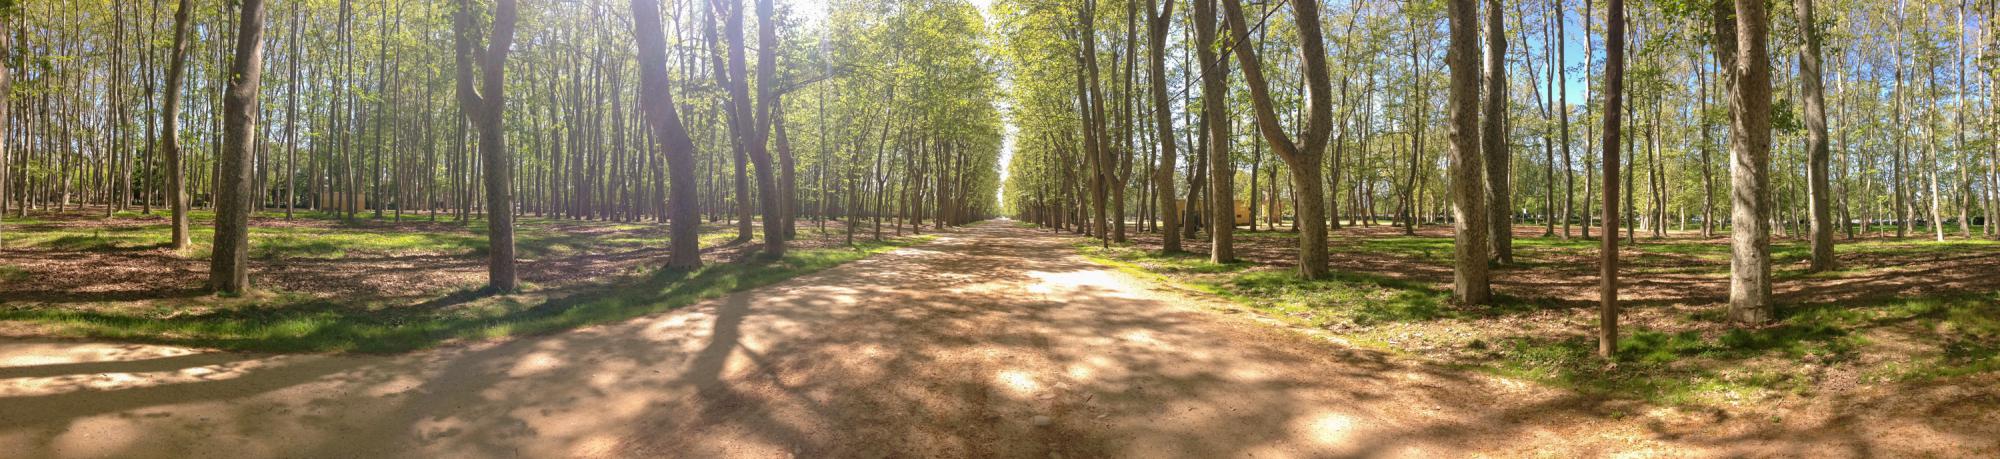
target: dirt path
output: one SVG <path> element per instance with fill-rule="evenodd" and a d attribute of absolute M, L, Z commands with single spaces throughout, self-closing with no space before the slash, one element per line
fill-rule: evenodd
<path fill-rule="evenodd" d="M 1070 241 L 995 222 L 945 235 L 936 241 L 675 312 L 550 336 L 448 348 L 392 357 L 234 354 L 155 346 L 43 341 L 0 341 L 0 453 L 10 457 L 602 457 L 1295 457 L 1489 455 L 1513 456 L 1686 455 L 1866 456 L 1918 448 L 1942 455 L 1992 456 L 1999 452 L 1993 425 L 1872 425 L 1864 418 L 1830 415 L 1772 422 L 1718 418 L 1707 425 L 1648 408 L 1415 363 L 1300 335 L 1212 304 L 1161 290 L 1071 255 Z"/>

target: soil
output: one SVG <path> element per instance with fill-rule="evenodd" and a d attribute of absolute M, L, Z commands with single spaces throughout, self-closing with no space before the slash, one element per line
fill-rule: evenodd
<path fill-rule="evenodd" d="M 199 309 L 208 292 L 206 287 L 209 259 L 176 254 L 161 245 L 92 250 L 68 250 L 41 248 L 0 250 L 0 265 L 21 270 L 0 282 L 0 306 L 16 306 L 107 309 L 148 309 L 156 299 L 183 310 Z M 419 251 L 373 253 L 356 251 L 337 258 L 292 257 L 251 259 L 251 279 L 258 290 L 284 292 L 351 305 L 381 304 L 393 306 L 424 304 L 445 295 L 485 285 L 488 260 L 480 253 L 434 253 Z M 543 291 L 596 288 L 663 265 L 668 251 L 662 244 L 633 248 L 588 246 L 588 242 L 624 237 L 664 239 L 664 225 L 620 225 L 614 222 L 546 221 L 562 234 L 587 244 L 574 250 L 538 257 L 521 257 L 517 265 L 518 279 Z M 403 221 L 366 221 L 356 224 L 324 219 L 288 219 L 259 217 L 252 220 L 252 227 L 304 229 L 352 233 L 421 233 L 454 236 L 477 236 L 468 225 L 409 217 Z M 160 224 L 161 217 L 102 219 L 100 211 L 36 214 L 41 222 L 6 228 L 15 234 L 54 229 L 117 232 Z M 828 222 L 826 232 L 816 231 L 818 222 L 802 221 L 798 238 L 787 243 L 794 248 L 813 248 L 840 245 L 844 240 L 839 221 Z M 704 261 L 730 263 L 756 251 L 758 244 L 731 243 L 703 248 Z M 36 335 L 38 331 L 0 331 L 0 335 Z"/>
<path fill-rule="evenodd" d="M 1288 328 L 1231 306 L 1142 281 L 1084 260 L 1069 249 L 1074 240 L 1001 221 L 950 232 L 931 242 L 676 311 L 543 337 L 459 345 L 396 356 L 262 355 L 143 345 L 21 339 L 0 341 L 0 450 L 17 457 L 1016 457 L 1266 457 L 1609 456 L 1993 457 L 2000 454 L 2000 413 L 1960 406 L 1993 406 L 2000 378 L 1988 373 L 1951 385 L 1855 389 L 1778 418 L 1684 411 L 1592 397 L 1342 345 L 1318 332 Z"/>
<path fill-rule="evenodd" d="M 2000 285 L 2000 246 L 1975 246 L 1955 253 L 1933 250 L 1851 252 L 1836 249 L 1836 271 L 1808 277 L 1784 274 L 1805 271 L 1806 261 L 1774 262 L 1773 271 L 1781 276 L 1774 286 L 1774 301 L 1780 304 L 1852 302 L 1896 297 L 1987 292 Z M 1627 306 L 1722 304 L 1727 301 L 1727 259 L 1705 259 L 1698 255 L 1652 253 L 1625 244 L 1620 253 L 1623 274 L 1619 300 Z M 1498 266 L 1492 273 L 1495 294 L 1550 301 L 1565 307 L 1594 307 L 1598 301 L 1597 254 L 1594 242 L 1589 250 L 1542 250 L 1531 252 L 1517 248 L 1515 256 L 1519 266 Z M 1448 250 L 1433 255 L 1445 258 L 1445 263 L 1359 248 L 1362 241 L 1404 236 L 1401 226 L 1346 226 L 1330 233 L 1330 265 L 1334 270 L 1364 272 L 1430 283 L 1448 289 L 1453 279 Z M 1232 245 L 1241 261 L 1286 268 L 1297 265 L 1296 241 L 1281 237 L 1237 237 Z M 1702 238 L 1698 232 L 1669 231 L 1667 239 L 1654 238 L 1641 231 L 1639 244 L 1645 246 L 1666 243 L 1711 245 L 1725 249 L 1729 243 L 1726 230 L 1718 230 L 1715 237 Z M 1451 226 L 1430 225 L 1417 228 L 1416 236 L 1446 240 L 1452 237 Z M 1158 233 L 1134 232 L 1132 243 L 1156 251 L 1161 243 Z M 1542 238 L 1542 226 L 1515 226 L 1515 240 Z M 1207 253 L 1206 232 L 1202 238 L 1182 240 L 1188 252 Z M 1913 243 L 1930 240 L 1922 237 L 1899 239 L 1863 237 L 1862 241 Z M 1836 246 L 1857 241 L 1836 238 Z"/>

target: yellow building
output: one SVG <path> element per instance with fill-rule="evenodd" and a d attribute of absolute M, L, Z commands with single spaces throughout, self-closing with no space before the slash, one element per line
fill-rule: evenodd
<path fill-rule="evenodd" d="M 348 211 L 350 207 L 354 207 L 353 211 L 359 212 L 372 210 L 368 202 L 367 196 L 361 196 L 357 199 L 352 199 L 349 193 L 333 192 L 325 192 L 320 195 L 319 209 L 329 211 L 344 212 Z"/>
<path fill-rule="evenodd" d="M 1251 221 L 1249 209 L 1242 201 L 1234 201 L 1234 217 L 1235 225 L 1249 225 Z M 1185 199 L 1176 199 L 1177 210 L 1183 215 L 1187 214 L 1187 204 Z"/>

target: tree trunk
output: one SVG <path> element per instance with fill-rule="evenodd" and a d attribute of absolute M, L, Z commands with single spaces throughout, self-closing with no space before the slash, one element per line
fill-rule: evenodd
<path fill-rule="evenodd" d="M 256 201 L 252 163 L 259 109 L 258 97 L 261 80 L 265 10 L 264 0 L 242 0 L 237 41 L 224 101 L 225 130 L 224 135 L 224 154 L 220 159 L 220 173 L 217 178 L 219 191 L 209 285 L 216 293 L 239 294 L 249 288 L 247 261 L 250 206 Z"/>
<path fill-rule="evenodd" d="M 1233 181 L 1235 169 L 1232 164 L 1230 152 L 1231 135 L 1229 114 L 1226 105 L 1228 94 L 1227 62 L 1211 44 L 1218 43 L 1216 0 L 1194 0 L 1194 17 L 1198 54 L 1203 82 L 1202 103 L 1204 123 L 1207 128 L 1207 146 L 1209 194 L 1210 202 L 1207 214 L 1211 238 L 1211 262 L 1224 263 L 1233 261 L 1234 199 Z"/>
<path fill-rule="evenodd" d="M 166 95 L 161 113 L 162 121 L 161 147 L 166 171 L 166 192 L 171 211 L 171 237 L 168 248 L 176 252 L 184 250 L 190 245 L 188 210 L 189 205 L 185 182 L 186 178 L 179 138 L 178 114 L 182 97 L 181 90 L 186 67 L 190 15 L 192 7 L 190 0 L 180 0 L 175 15 L 175 33 L 171 50 L 171 62 L 165 86 Z"/>
<path fill-rule="evenodd" d="M 1769 222 L 1770 208 L 1769 173 L 1771 86 L 1771 68 L 1767 51 L 1770 19 L 1762 0 L 1735 0 L 1737 41 L 1732 100 L 1732 153 L 1734 162 L 1731 169 L 1732 221 L 1732 237 L 1730 317 L 1742 324 L 1763 324 L 1773 319 L 1769 249 Z"/>
<path fill-rule="evenodd" d="M 1570 109 L 1567 99 L 1567 74 L 1566 43 L 1567 30 L 1564 26 L 1565 13 L 1562 0 L 1554 0 L 1556 26 L 1555 26 L 1557 61 L 1556 69 L 1558 90 L 1552 98 L 1559 104 L 1559 124 L 1565 181 L 1564 185 L 1565 193 L 1561 216 L 1562 220 L 1562 238 L 1567 241 L 1571 236 L 1571 220 L 1574 214 L 1575 198 L 1575 173 L 1571 150 L 1572 145 L 1569 118 Z M 1586 221 L 1582 225 L 1587 227 L 1590 222 Z"/>
<path fill-rule="evenodd" d="M 750 100 L 742 5 L 738 0 L 725 0 L 714 4 L 725 8 L 723 20 L 724 33 L 727 41 L 730 78 L 725 82 L 733 101 L 732 131 L 743 141 L 742 150 L 756 168 L 754 175 L 757 187 L 757 203 L 764 220 L 764 256 L 776 258 L 783 255 L 786 247 L 773 169 L 774 163 L 769 152 L 769 131 L 772 106 L 776 99 L 776 81 L 775 57 L 777 49 L 771 0 L 756 0 L 759 18 L 758 82 L 757 101 Z M 745 187 L 739 182 L 739 200 L 749 199 L 743 192 Z M 738 174 L 741 181 L 743 165 L 739 163 Z M 743 223 L 747 225 L 749 216 L 745 213 Z"/>
<path fill-rule="evenodd" d="M 1151 14 L 1159 0 L 1148 0 L 1149 66 L 1149 84 L 1155 108 L 1154 112 L 1159 131 L 1159 165 L 1154 177 L 1162 232 L 1162 252 L 1170 254 L 1182 252 L 1180 228 L 1180 205 L 1176 200 L 1174 181 L 1177 157 L 1176 144 L 1171 135 L 1176 132 L 1174 125 L 1172 105 L 1168 95 L 1167 77 L 1165 71 L 1167 36 L 1171 27 L 1172 11 L 1179 0 L 1167 0 L 1164 5 L 1158 6 L 1158 14 Z"/>
<path fill-rule="evenodd" d="M 691 270 L 701 266 L 699 239 L 699 205 L 696 188 L 694 151 L 696 147 L 680 119 L 666 66 L 666 45 L 657 0 L 632 0 L 637 55 L 642 83 L 640 104 L 652 134 L 650 138 L 664 154 L 669 176 L 668 181 L 669 258 L 667 269 L 681 271 Z"/>
<path fill-rule="evenodd" d="M 298 91 L 301 80 L 299 69 L 302 56 L 300 45 L 300 33 L 301 25 L 300 2 L 292 2 L 291 35 L 289 42 L 290 52 L 286 58 L 289 69 L 289 77 L 287 81 L 286 150 L 285 183 L 285 219 L 292 218 L 297 199 L 296 192 L 296 159 L 299 142 L 297 135 Z"/>
<path fill-rule="evenodd" d="M 1477 5 L 1474 0 L 1451 0 L 1448 5 L 1450 39 L 1446 59 L 1450 74 L 1449 101 L 1451 152 L 1451 189 L 1455 230 L 1454 297 L 1463 304 L 1484 304 L 1490 301 L 1491 292 L 1488 274 L 1488 230 L 1482 155 L 1479 136 L 1479 65 L 1475 59 L 1478 49 Z M 1416 212 L 1417 202 L 1410 203 L 1412 217 Z"/>
<path fill-rule="evenodd" d="M 10 152 L 7 147 L 10 131 L 9 109 L 12 103 L 11 91 L 12 85 L 12 73 L 10 67 L 0 64 L 0 218 L 4 218 L 7 208 L 6 200 L 9 189 L 8 185 L 11 181 L 10 168 Z M 11 21 L 0 20 L 0 63 L 10 59 L 11 43 Z M 5 249 L 4 232 L 0 232 L 0 249 Z"/>
<path fill-rule="evenodd" d="M 1617 349 L 1619 307 L 1618 302 L 1618 228 L 1620 215 L 1614 210 L 1618 208 L 1618 180 L 1620 161 L 1619 138 L 1623 129 L 1624 82 L 1626 37 L 1625 32 L 1626 19 L 1623 0 L 1609 0 L 1607 9 L 1606 54 L 1604 122 L 1601 144 L 1603 151 L 1603 224 L 1600 243 L 1600 319 L 1598 355 L 1608 360 L 1614 357 Z"/>
<path fill-rule="evenodd" d="M 1332 130 L 1331 82 L 1316 1 L 1309 0 L 1292 2 L 1301 46 L 1308 112 L 1301 135 L 1296 141 L 1284 132 L 1263 73 L 1263 67 L 1248 38 L 1248 28 L 1239 0 L 1226 0 L 1225 10 L 1237 57 L 1249 87 L 1258 130 L 1277 155 L 1288 165 L 1297 198 L 1295 225 L 1300 230 L 1298 274 L 1305 279 L 1323 278 L 1328 272 L 1327 238 L 1322 171 L 1322 161 Z M 1277 183 L 1272 184 L 1275 200 Z"/>
<path fill-rule="evenodd" d="M 1492 262 L 1503 264 L 1512 264 L 1512 214 L 1510 174 L 1511 158 L 1508 143 L 1507 120 L 1508 112 L 1507 75 L 1505 65 L 1506 41 L 1501 0 L 1486 0 L 1486 47 L 1484 59 L 1484 104 L 1479 107 L 1483 110 L 1480 129 L 1480 147 L 1484 157 L 1483 170 L 1485 209 L 1488 215 L 1485 226 Z"/>
<path fill-rule="evenodd" d="M 1802 27 L 1803 45 L 1800 50 L 1800 76 L 1804 99 L 1804 119 L 1807 131 L 1808 166 L 1811 250 L 1809 272 L 1819 272 L 1834 268 L 1833 231 L 1830 212 L 1830 191 L 1828 176 L 1830 149 L 1828 144 L 1820 37 L 1816 27 Z M 1813 0 L 1793 0 L 1799 24 L 1816 24 Z"/>
<path fill-rule="evenodd" d="M 489 245 L 489 291 L 505 293 L 517 290 L 513 241 L 512 164 L 506 146 L 502 123 L 505 104 L 505 64 L 512 42 L 517 13 L 515 0 L 496 0 L 490 37 L 484 51 L 475 56 L 476 29 L 470 0 L 461 0 L 455 19 L 457 76 L 456 85 L 460 101 L 478 132 L 478 149 L 483 165 Z M 479 86 L 475 87 L 473 71 L 476 62 L 479 72 Z"/>
<path fill-rule="evenodd" d="M 799 206 L 797 197 L 796 172 L 796 164 L 789 137 L 785 128 L 785 118 L 783 110 L 782 96 L 772 100 L 771 124 L 775 138 L 774 143 L 777 155 L 779 178 L 777 197 L 778 201 L 779 225 L 785 240 L 789 241 L 796 236 L 796 218 Z"/>

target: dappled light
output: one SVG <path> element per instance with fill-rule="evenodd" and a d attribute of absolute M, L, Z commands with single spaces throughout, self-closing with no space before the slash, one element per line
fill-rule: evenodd
<path fill-rule="evenodd" d="M 734 294 L 679 311 L 547 336 L 458 346 L 402 356 L 282 356 L 189 351 L 174 347 L 40 342 L 0 344 L 0 407 L 8 411 L 0 447 L 42 457 L 88 451 L 130 457 L 243 443 L 243 451 L 290 452 L 318 456 L 369 456 L 392 452 L 429 456 L 531 455 L 866 456 L 907 452 L 930 456 L 1202 457 L 1235 456 L 1453 455 L 1473 451 L 1534 451 L 1565 456 L 1636 450 L 1761 454 L 1779 451 L 1833 451 L 1878 440 L 1865 412 L 1771 421 L 1681 414 L 1405 361 L 1386 354 L 1338 346 L 1243 317 L 1215 314 L 1235 307 L 1165 291 L 1063 252 L 1068 240 L 990 224 L 748 293 Z M 1977 436 L 1976 423 L 1881 426 L 1927 439 Z M 1735 435 L 1791 425 L 1840 435 L 1837 444 L 1784 435 Z M 89 449 L 66 449 L 78 435 L 102 435 Z M 1850 394 L 1855 403 L 1881 403 L 1880 395 Z M 137 378 L 111 386 L 94 385 L 98 378 Z"/>
<path fill-rule="evenodd" d="M 2000 58 L 2000 1 L 1243 0 L 0 0 L 0 458 L 1289 458 L 1623 457 L 2000 458 Z"/>

